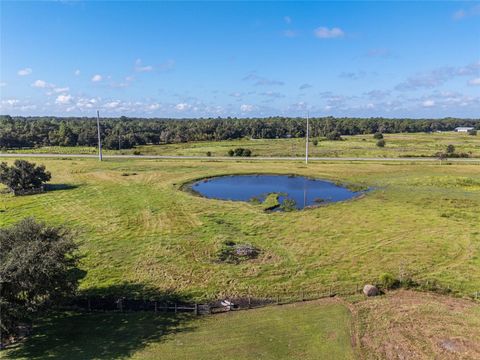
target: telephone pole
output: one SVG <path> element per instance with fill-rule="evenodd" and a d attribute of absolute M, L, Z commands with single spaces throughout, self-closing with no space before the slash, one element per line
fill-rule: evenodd
<path fill-rule="evenodd" d="M 307 112 L 307 117 L 306 140 L 306 151 L 305 160 L 305 164 L 308 164 L 308 160 L 309 142 L 309 112 Z"/>
<path fill-rule="evenodd" d="M 99 116 L 99 112 L 97 109 L 97 123 L 98 141 L 99 157 L 99 161 L 102 161 L 102 147 L 101 140 L 100 123 Z"/>

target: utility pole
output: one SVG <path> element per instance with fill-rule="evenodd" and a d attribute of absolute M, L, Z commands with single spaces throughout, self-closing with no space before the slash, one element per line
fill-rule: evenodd
<path fill-rule="evenodd" d="M 307 120 L 306 137 L 306 151 L 305 160 L 305 164 L 308 164 L 308 160 L 309 142 L 309 112 L 307 112 Z"/>
<path fill-rule="evenodd" d="M 97 109 L 97 123 L 98 141 L 99 157 L 99 161 L 102 161 L 102 146 L 101 141 L 100 124 L 99 116 L 99 112 Z"/>

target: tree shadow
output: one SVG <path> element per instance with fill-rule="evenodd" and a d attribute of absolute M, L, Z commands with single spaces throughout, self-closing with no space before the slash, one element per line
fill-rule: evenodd
<path fill-rule="evenodd" d="M 45 184 L 44 186 L 44 190 L 47 192 L 63 190 L 69 190 L 78 188 L 78 185 L 66 184 Z"/>
<path fill-rule="evenodd" d="M 13 359 L 25 358 L 32 359 L 42 359 L 47 358 L 71 360 L 82 359 L 119 359 L 128 357 L 137 351 L 143 349 L 149 342 L 159 342 L 167 335 L 194 330 L 195 315 L 191 313 L 168 313 L 148 311 L 124 312 L 116 312 L 110 311 L 94 312 L 66 310 L 64 311 L 56 310 L 40 315 L 35 323 L 32 335 L 24 341 L 7 350 L 7 357 Z M 177 299 L 187 302 L 187 298 L 171 293 L 163 293 L 138 285 L 123 285 L 89 290 L 90 295 L 110 297 L 119 295 L 131 298 L 135 295 L 164 301 Z"/>

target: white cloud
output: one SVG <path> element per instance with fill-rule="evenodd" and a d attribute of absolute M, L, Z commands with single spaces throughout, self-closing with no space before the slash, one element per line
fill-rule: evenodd
<path fill-rule="evenodd" d="M 147 107 L 149 111 L 150 110 L 158 110 L 160 108 L 160 104 L 156 103 L 155 104 L 151 104 Z"/>
<path fill-rule="evenodd" d="M 289 16 L 285 16 L 284 19 L 285 23 L 290 24 L 292 21 L 291 17 Z"/>
<path fill-rule="evenodd" d="M 425 107 L 431 107 L 435 106 L 435 101 L 433 100 L 429 100 L 431 99 L 423 101 L 422 106 Z"/>
<path fill-rule="evenodd" d="M 73 99 L 71 95 L 65 94 L 63 94 L 56 97 L 55 103 L 62 105 L 64 105 L 69 104 L 72 100 Z"/>
<path fill-rule="evenodd" d="M 113 109 L 117 108 L 120 104 L 120 101 L 110 101 L 112 102 L 105 103 L 104 107 L 108 109 Z"/>
<path fill-rule="evenodd" d="M 27 76 L 31 74 L 32 73 L 32 69 L 30 68 L 26 68 L 18 70 L 17 74 L 20 76 Z"/>
<path fill-rule="evenodd" d="M 35 82 L 31 84 L 32 87 L 39 88 L 50 88 L 54 87 L 54 85 L 47 82 L 43 80 L 36 80 Z"/>
<path fill-rule="evenodd" d="M 189 104 L 185 103 L 180 103 L 175 106 L 176 110 L 181 111 L 188 110 L 191 106 Z"/>
<path fill-rule="evenodd" d="M 240 110 L 243 112 L 250 112 L 254 110 L 254 106 L 250 104 L 243 104 L 240 106 Z"/>
<path fill-rule="evenodd" d="M 142 63 L 141 59 L 137 59 L 135 63 L 135 71 L 138 72 L 149 72 L 153 71 L 153 66 L 149 65 L 142 65 Z"/>
<path fill-rule="evenodd" d="M 95 74 L 91 79 L 92 82 L 99 82 L 104 78 L 99 74 Z"/>
<path fill-rule="evenodd" d="M 75 70 L 74 74 L 75 76 L 79 76 L 81 72 L 80 71 L 78 68 L 77 70 Z"/>
<path fill-rule="evenodd" d="M 54 87 L 53 92 L 57 93 L 61 93 L 68 92 L 70 90 L 69 87 L 64 87 L 62 88 L 55 88 Z"/>
<path fill-rule="evenodd" d="M 332 28 L 330 29 L 326 27 L 320 27 L 314 30 L 314 35 L 318 38 L 336 38 L 343 37 L 345 34 L 343 30 L 337 27 Z"/>
<path fill-rule="evenodd" d="M 480 85 L 480 77 L 472 79 L 467 83 L 470 85 Z"/>
<path fill-rule="evenodd" d="M 19 103 L 20 101 L 17 99 L 5 99 L 7 100 L 2 100 L 2 104 L 7 104 L 5 105 L 13 106 Z"/>

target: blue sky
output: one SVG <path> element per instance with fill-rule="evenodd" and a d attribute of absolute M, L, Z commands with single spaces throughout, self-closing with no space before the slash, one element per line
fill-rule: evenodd
<path fill-rule="evenodd" d="M 283 115 L 304 116 L 308 110 L 312 116 L 461 117 L 480 117 L 480 2 L 159 2 L 67 1 L 45 2 L 9 2 L 1 1 L 0 114 L 29 115 L 93 116 L 98 108 L 104 116 L 194 117 L 239 116 L 243 117 Z"/>

